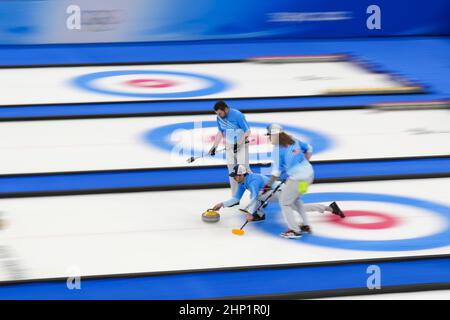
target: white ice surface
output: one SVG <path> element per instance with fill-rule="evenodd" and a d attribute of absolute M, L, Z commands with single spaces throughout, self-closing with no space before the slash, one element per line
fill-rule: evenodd
<path fill-rule="evenodd" d="M 302 244 L 302 240 L 287 240 L 266 232 L 254 225 L 248 225 L 245 236 L 235 236 L 230 231 L 243 223 L 243 216 L 235 209 L 230 208 L 222 211 L 222 220 L 216 224 L 206 224 L 200 220 L 201 213 L 212 205 L 229 197 L 229 189 L 201 190 L 129 193 L 96 195 L 47 197 L 0 200 L 0 206 L 7 226 L 0 233 L 0 242 L 2 250 L 8 249 L 9 259 L 21 271 L 16 273 L 4 264 L 0 265 L 0 280 L 20 278 L 34 279 L 39 278 L 66 277 L 74 268 L 84 275 L 121 274 L 127 273 L 168 271 L 308 262 L 440 254 L 450 254 L 450 246 L 424 250 L 382 252 L 338 249 L 306 244 Z M 364 192 L 390 194 L 424 199 L 450 206 L 449 179 L 437 179 L 324 184 L 310 186 L 310 192 Z M 390 230 L 391 239 L 418 237 L 438 232 L 448 227 L 449 221 L 429 211 L 407 206 L 394 206 L 386 203 L 384 207 L 374 202 L 357 203 L 343 200 L 340 204 L 344 210 L 355 209 L 382 212 L 396 217 L 402 221 L 400 225 Z M 339 227 L 329 222 L 327 214 L 310 213 L 314 233 L 318 235 L 359 240 L 389 240 L 388 233 L 381 230 L 367 230 L 361 234 L 347 227 Z M 268 216 L 268 219 L 282 219 L 278 216 Z M 284 230 L 284 225 L 280 225 L 280 232 Z"/>
<path fill-rule="evenodd" d="M 139 97 L 121 96 L 85 90 L 75 85 L 72 81 L 79 76 L 94 73 L 108 71 L 148 70 L 155 71 L 186 72 L 216 78 L 228 85 L 223 91 L 187 98 L 202 99 L 253 97 L 272 97 L 320 95 L 331 89 L 338 89 L 397 88 L 403 85 L 386 74 L 374 73 L 355 64 L 350 62 L 291 63 L 287 64 L 265 64 L 245 62 L 246 63 L 223 63 L 160 65 L 117 66 L 37 68 L 0 69 L 0 83 L 2 83 L 2 94 L 0 98 L 0 105 L 40 104 L 55 103 L 118 101 L 149 100 L 173 100 L 187 97 L 174 98 L 168 97 Z M 184 92 L 201 89 L 210 86 L 210 82 L 189 76 L 179 75 L 153 74 L 137 74 L 133 76 L 112 76 L 92 81 L 92 86 L 98 89 L 108 89 L 116 92 L 157 94 L 165 93 Z M 144 89 L 123 84 L 130 79 L 160 79 L 176 81 L 177 85 L 169 88 L 150 88 Z"/>
<path fill-rule="evenodd" d="M 164 150 L 145 140 L 144 135 L 153 129 L 163 126 L 188 122 L 215 121 L 215 116 L 201 116 L 148 117 L 142 118 L 11 122 L 0 123 L 0 174 L 75 171 L 162 167 L 220 164 L 225 163 L 221 154 L 217 154 L 216 158 L 200 159 L 189 165 L 186 160 L 190 155 L 190 142 L 194 141 L 198 145 L 198 149 L 207 151 L 211 146 L 211 139 L 217 131 L 214 127 L 178 132 L 166 137 L 156 137 L 161 142 L 174 145 L 179 143 L 186 147 L 182 154 L 174 154 L 170 151 Z M 331 147 L 314 155 L 312 160 L 327 160 L 450 155 L 450 112 L 446 110 L 380 112 L 361 110 L 341 111 L 334 111 L 248 114 L 247 119 L 251 122 L 264 123 L 273 122 L 288 126 L 315 131 L 331 141 Z M 267 152 L 271 147 L 268 143 L 258 145 L 251 143 L 250 152 L 263 155 L 252 162 L 267 162 Z M 264 128 L 254 126 L 252 139 L 261 138 L 265 132 Z M 288 131 L 304 141 L 311 142 L 309 137 Z"/>
<path fill-rule="evenodd" d="M 413 292 L 401 293 L 379 294 L 364 295 L 354 296 L 340 297 L 317 299 L 320 300 L 450 300 L 450 290 L 435 290 L 431 291 L 425 291 Z"/>

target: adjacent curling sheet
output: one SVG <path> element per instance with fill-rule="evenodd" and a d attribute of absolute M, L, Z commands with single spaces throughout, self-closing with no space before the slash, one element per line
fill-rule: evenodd
<path fill-rule="evenodd" d="M 0 69 L 0 83 L 2 83 L 2 94 L 0 98 L 0 104 L 5 106 L 18 105 L 78 103 L 150 100 L 241 98 L 252 97 L 256 98 L 296 96 L 347 95 L 419 92 L 423 89 L 385 73 L 375 72 L 351 60 L 329 62 L 275 63 L 261 63 L 248 61 L 220 63 L 162 64 L 152 65 L 60 67 L 32 68 L 16 68 Z"/>
<path fill-rule="evenodd" d="M 218 153 L 215 158 L 207 157 L 188 164 L 185 160 L 193 155 L 198 156 L 208 151 L 217 132 L 215 116 L 184 116 L 75 120 L 8 122 L 0 123 L 0 174 L 35 173 L 173 167 L 224 164 L 223 154 Z M 250 145 L 250 159 L 252 163 L 270 162 L 271 147 L 265 135 L 267 125 L 271 123 L 280 123 L 287 132 L 311 144 L 314 149 L 313 160 L 332 160 L 450 155 L 450 127 L 450 113 L 446 110 L 395 111 L 385 112 L 362 110 L 251 114 L 246 115 L 252 130 Z"/>
<path fill-rule="evenodd" d="M 286 229 L 278 204 L 272 202 L 267 208 L 267 221 L 249 224 L 244 236 L 233 235 L 230 230 L 240 227 L 245 218 L 236 207 L 221 210 L 221 222 L 213 224 L 201 222 L 201 213 L 212 205 L 229 197 L 229 189 L 152 192 L 32 198 L 0 200 L 4 228 L 0 232 L 1 249 L 0 281 L 10 280 L 64 277 L 71 275 L 98 275 L 155 272 L 281 264 L 444 254 L 450 254 L 450 207 L 449 178 L 400 181 L 341 183 L 311 186 L 304 202 L 328 204 L 336 200 L 348 216 L 343 220 L 331 214 L 309 213 L 314 233 L 297 240 L 282 239 L 278 234 Z M 247 204 L 248 198 L 241 202 L 242 208 Z"/>

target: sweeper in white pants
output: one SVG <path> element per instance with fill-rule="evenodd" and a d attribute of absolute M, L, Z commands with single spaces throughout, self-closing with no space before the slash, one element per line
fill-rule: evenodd
<path fill-rule="evenodd" d="M 247 169 L 242 165 L 236 165 L 233 170 L 229 175 L 232 178 L 238 183 L 238 189 L 231 199 L 219 203 L 213 206 L 211 210 L 217 211 L 224 207 L 232 207 L 240 204 L 240 202 L 246 190 L 250 191 L 250 202 L 245 209 L 239 209 L 246 213 L 247 220 L 252 221 L 260 221 L 265 220 L 265 213 L 262 207 L 263 202 L 268 199 L 270 193 L 262 194 L 262 189 L 268 181 L 269 177 L 259 174 L 247 172 Z M 274 182 L 271 188 L 276 193 L 274 189 L 278 186 L 279 182 Z M 275 198 L 275 194 L 274 196 L 270 198 Z"/>
<path fill-rule="evenodd" d="M 263 189 L 268 189 L 282 175 L 287 177 L 283 188 L 279 197 L 279 201 L 282 212 L 289 229 L 285 232 L 281 233 L 282 237 L 293 239 L 301 237 L 302 231 L 310 233 L 311 231 L 306 211 L 317 211 L 322 212 L 327 211 L 331 208 L 333 213 L 344 216 L 342 212 L 335 202 L 327 206 L 316 204 L 305 206 L 301 198 L 315 178 L 312 166 L 309 161 L 312 155 L 312 146 L 292 137 L 283 131 L 281 125 L 273 124 L 268 127 L 267 134 L 270 138 L 271 143 L 275 146 L 272 152 L 273 161 L 272 166 L 272 176 Z M 304 222 L 301 226 L 297 222 L 297 215 L 299 214 Z"/>
<path fill-rule="evenodd" d="M 252 173 L 249 164 L 249 146 L 248 139 L 250 135 L 250 129 L 245 117 L 239 110 L 231 108 L 223 101 L 218 101 L 214 106 L 214 110 L 217 115 L 217 121 L 218 131 L 216 135 L 214 143 L 208 154 L 214 157 L 216 150 L 223 138 L 225 138 L 226 152 L 226 157 L 228 172 L 231 173 L 236 165 L 242 165 L 246 168 L 247 172 Z M 235 194 L 238 188 L 238 183 L 231 177 L 229 178 L 232 196 Z"/>
<path fill-rule="evenodd" d="M 238 205 L 247 189 L 250 193 L 250 202 L 244 210 L 240 209 L 242 211 L 246 213 L 246 219 L 250 221 L 261 221 L 265 220 L 264 202 L 270 202 L 279 201 L 282 190 L 286 187 L 281 181 L 276 181 L 271 185 L 269 190 L 264 190 L 264 187 L 268 185 L 269 177 L 255 173 L 248 173 L 245 167 L 241 165 L 237 165 L 229 175 L 238 183 L 238 189 L 231 199 L 217 204 L 212 207 L 212 210 L 217 211 L 224 207 L 232 207 Z M 313 211 L 323 213 L 328 212 L 339 215 L 339 212 L 334 210 L 331 206 L 327 206 L 320 204 L 305 204 L 303 209 L 307 212 Z M 307 221 L 307 217 L 305 214 L 304 218 L 306 221 L 304 227 L 309 228 Z"/>
<path fill-rule="evenodd" d="M 336 203 L 337 202 L 332 202 L 330 205 L 316 204 L 315 203 L 305 204 L 303 202 L 297 195 L 296 188 L 291 185 L 296 185 L 291 180 L 287 180 L 285 185 L 280 187 L 280 192 L 276 193 L 269 201 L 274 201 L 278 200 L 281 206 L 281 201 L 288 203 L 292 201 L 292 198 L 296 197 L 299 198 L 295 201 L 293 201 L 294 209 L 296 211 L 301 215 L 303 224 L 299 226 L 301 232 L 308 233 L 312 233 L 308 216 L 304 213 L 308 212 L 331 213 L 339 216 L 342 218 L 346 217 L 340 209 Z M 286 221 L 288 225 L 297 226 L 296 220 L 290 220 L 295 218 L 296 217 L 291 215 L 286 218 L 286 211 L 284 211 Z M 276 181 L 272 186 L 276 185 Z M 282 198 L 283 195 L 283 201 Z"/>

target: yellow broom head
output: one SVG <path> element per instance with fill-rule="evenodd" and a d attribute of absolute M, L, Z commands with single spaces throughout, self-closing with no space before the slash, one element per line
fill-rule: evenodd
<path fill-rule="evenodd" d="M 236 235 L 244 235 L 245 231 L 241 229 L 232 229 L 232 233 Z"/>

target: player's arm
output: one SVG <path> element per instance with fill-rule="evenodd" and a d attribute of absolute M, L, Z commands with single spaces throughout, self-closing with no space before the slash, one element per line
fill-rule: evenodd
<path fill-rule="evenodd" d="M 218 131 L 215 137 L 214 143 L 213 146 L 215 148 L 217 148 L 220 143 L 221 142 L 223 137 L 223 133 L 220 131 Z"/>
<path fill-rule="evenodd" d="M 308 152 L 305 153 L 305 157 L 309 162 L 312 156 L 312 153 Z"/>
<path fill-rule="evenodd" d="M 252 214 L 256 211 L 256 208 L 258 204 L 259 190 L 260 192 L 258 185 L 254 184 L 252 185 L 251 185 L 249 189 L 250 193 L 250 204 L 251 204 L 247 209 L 248 212 Z"/>
<path fill-rule="evenodd" d="M 217 148 L 222 140 L 223 136 L 223 132 L 222 131 L 219 126 L 219 128 L 218 132 L 217 132 L 215 137 L 213 146 L 211 148 L 208 152 L 208 154 L 214 156 Z"/>
<path fill-rule="evenodd" d="M 300 141 L 300 146 L 303 153 L 304 153 L 305 157 L 309 162 L 312 156 L 313 150 L 313 149 L 311 145 L 307 143 L 301 142 Z"/>
<path fill-rule="evenodd" d="M 266 192 L 270 190 L 274 182 L 278 180 L 281 175 L 281 169 L 279 153 L 280 152 L 279 148 L 274 148 L 273 152 L 271 153 L 274 155 L 273 160 L 271 167 L 271 176 L 268 182 L 264 185 L 263 190 L 263 192 Z"/>
<path fill-rule="evenodd" d="M 244 115 L 241 112 L 238 122 L 239 126 L 244 132 L 243 136 L 241 137 L 237 143 L 240 145 L 241 144 L 245 142 L 249 137 L 251 133 L 250 127 L 249 126 Z"/>
<path fill-rule="evenodd" d="M 272 185 L 279 179 L 280 175 L 278 174 L 272 174 L 272 175 L 267 183 L 264 185 L 263 190 L 265 192 L 269 191 L 270 190 Z"/>
<path fill-rule="evenodd" d="M 245 191 L 245 187 L 243 184 L 239 184 L 238 188 L 236 192 L 231 199 L 228 200 L 217 204 L 211 209 L 214 210 L 219 210 L 224 207 L 230 207 L 239 204 L 242 197 Z"/>

